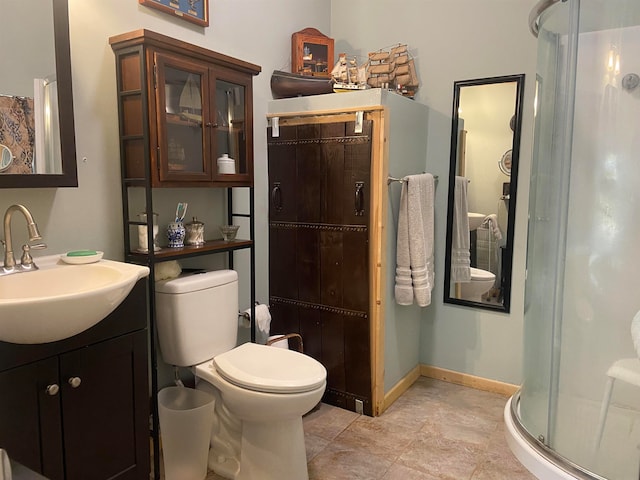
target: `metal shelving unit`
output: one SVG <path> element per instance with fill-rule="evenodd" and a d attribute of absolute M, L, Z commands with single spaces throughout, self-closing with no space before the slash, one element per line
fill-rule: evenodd
<path fill-rule="evenodd" d="M 254 213 L 252 77 L 260 72 L 260 67 L 219 53 L 147 30 L 142 29 L 109 38 L 116 58 L 117 94 L 119 121 L 124 259 L 128 262 L 148 266 L 150 270 L 148 290 L 151 403 L 151 436 L 153 440 L 153 473 L 155 480 L 160 478 L 159 458 L 158 379 L 158 353 L 156 345 L 155 266 L 162 262 L 211 255 L 227 254 L 227 268 L 234 268 L 234 256 L 236 252 L 249 250 L 250 264 L 251 341 L 255 341 L 255 228 Z M 131 232 L 144 225 L 149 233 L 153 231 L 153 196 L 174 187 L 200 189 L 226 189 L 226 222 L 231 224 L 240 217 L 248 220 L 249 238 L 231 241 L 209 240 L 203 246 L 166 247 L 154 252 L 152 235 L 147 235 L 147 253 L 138 252 L 132 244 Z M 177 71 L 199 79 L 203 94 L 200 113 L 191 122 L 180 122 L 199 131 L 202 136 L 194 143 L 183 142 L 184 147 L 202 146 L 194 173 L 173 167 L 170 163 L 168 125 L 175 125 L 169 103 L 169 81 L 173 82 Z M 234 130 L 216 121 L 215 99 L 206 94 L 210 89 L 218 93 L 239 92 L 234 104 Z M 221 138 L 231 138 L 225 148 L 232 144 L 237 154 L 236 174 L 223 175 L 215 169 L 215 142 L 219 142 Z M 234 190 L 248 189 L 248 211 L 236 211 L 234 203 Z M 147 222 L 132 218 L 132 206 L 140 208 L 142 202 Z M 133 189 L 144 189 L 144 200 L 138 194 L 132 202 Z"/>

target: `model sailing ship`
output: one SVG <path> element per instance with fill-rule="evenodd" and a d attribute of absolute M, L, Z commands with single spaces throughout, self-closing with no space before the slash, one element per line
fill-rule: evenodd
<path fill-rule="evenodd" d="M 398 44 L 389 51 L 380 50 L 369 54 L 367 73 L 367 82 L 370 87 L 375 88 L 383 88 L 392 89 L 401 95 L 413 98 L 419 86 L 419 81 L 417 75 L 413 58 L 411 58 L 407 50 L 407 45 Z"/>
<path fill-rule="evenodd" d="M 407 45 L 399 44 L 388 51 L 384 50 L 369 53 L 367 60 L 364 64 L 358 64 L 356 57 L 349 57 L 344 53 L 340 53 L 337 61 L 328 78 L 280 71 L 274 71 L 271 78 L 271 88 L 274 98 L 283 98 L 322 94 L 333 92 L 345 92 L 363 90 L 370 88 L 385 88 L 407 97 L 413 98 L 419 86 L 419 83 L 413 58 L 408 54 Z"/>
<path fill-rule="evenodd" d="M 368 62 L 359 66 L 355 58 L 348 59 L 346 54 L 341 53 L 338 60 L 331 73 L 334 83 L 333 88 L 334 92 L 343 92 L 361 90 L 369 88 L 381 88 L 390 89 L 404 96 L 413 98 L 418 88 L 419 84 L 414 62 L 407 50 L 407 45 L 398 44 L 389 51 L 380 50 L 368 54 Z"/>
<path fill-rule="evenodd" d="M 345 53 L 340 53 L 338 60 L 331 72 L 331 76 L 334 82 L 333 87 L 333 92 L 343 92 L 363 90 L 371 87 L 367 83 L 367 76 L 366 65 L 358 65 L 356 58 L 348 59 Z"/>

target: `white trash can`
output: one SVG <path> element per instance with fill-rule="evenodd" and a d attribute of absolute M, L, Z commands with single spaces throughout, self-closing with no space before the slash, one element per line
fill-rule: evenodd
<path fill-rule="evenodd" d="M 208 455 L 213 417 L 215 400 L 213 396 L 206 392 L 189 388 L 176 386 L 163 388 L 158 394 L 159 419 L 165 480 L 203 480 L 207 474 Z"/>

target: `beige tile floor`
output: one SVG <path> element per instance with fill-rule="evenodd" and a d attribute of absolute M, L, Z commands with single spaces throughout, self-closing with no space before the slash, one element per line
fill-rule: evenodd
<path fill-rule="evenodd" d="M 422 377 L 379 417 L 372 418 L 324 404 L 304 417 L 304 424 L 310 480 L 536 480 L 511 454 L 504 437 L 503 409 L 507 399 L 503 396 Z M 222 480 L 212 473 L 205 480 Z"/>

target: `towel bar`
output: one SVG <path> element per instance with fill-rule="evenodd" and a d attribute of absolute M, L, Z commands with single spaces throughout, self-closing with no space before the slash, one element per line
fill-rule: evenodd
<path fill-rule="evenodd" d="M 404 182 L 404 180 L 400 178 L 396 178 L 391 176 L 388 176 L 387 183 L 387 185 L 389 185 L 393 182 L 405 183 Z M 434 175 L 434 180 L 437 184 L 438 179 L 438 175 Z"/>

